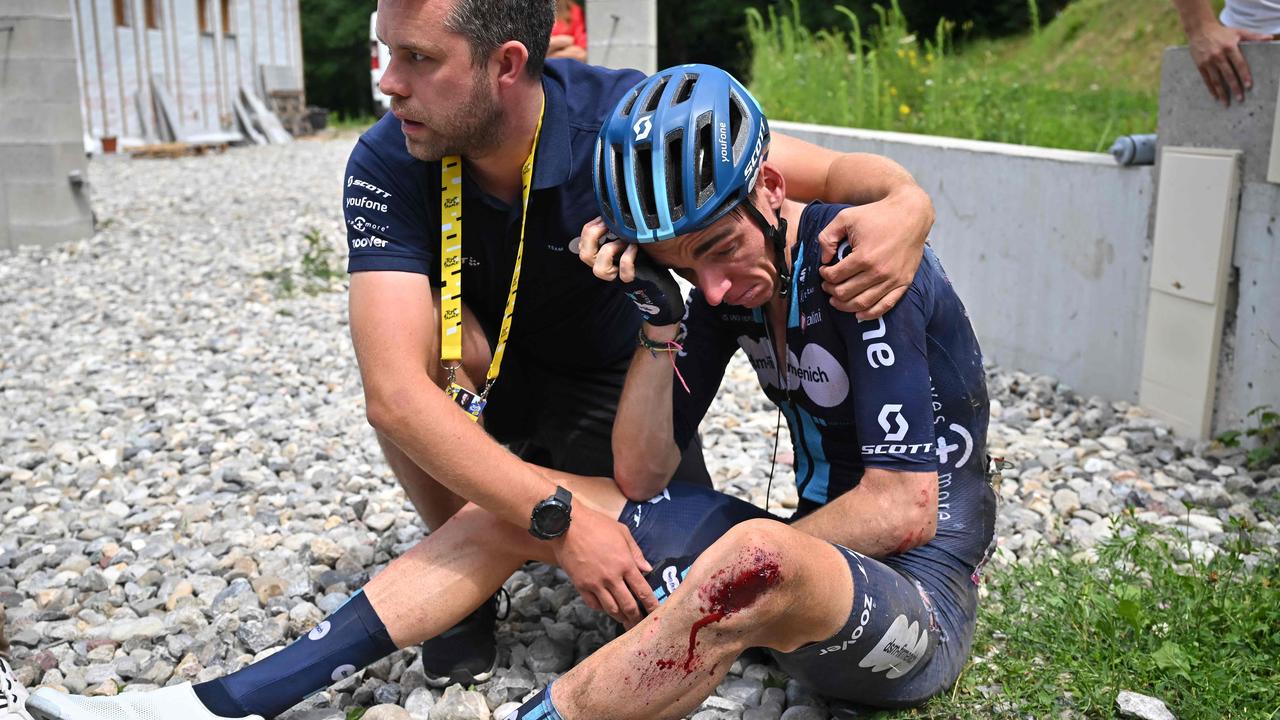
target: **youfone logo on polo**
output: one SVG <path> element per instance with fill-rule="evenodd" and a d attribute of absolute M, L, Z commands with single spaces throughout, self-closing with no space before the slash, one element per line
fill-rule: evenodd
<path fill-rule="evenodd" d="M 906 616 L 900 614 L 883 637 L 859 663 L 859 667 L 871 668 L 873 673 L 888 671 L 886 677 L 892 680 L 907 674 L 927 652 L 929 641 L 927 629 L 921 629 L 918 622 L 909 622 Z"/>
<path fill-rule="evenodd" d="M 646 115 L 639 118 L 633 126 L 633 130 L 636 141 L 642 141 L 648 138 L 652 130 L 652 123 L 650 115 Z"/>
<path fill-rule="evenodd" d="M 366 209 L 384 213 L 388 212 L 388 206 L 384 203 L 373 200 L 363 196 L 349 197 L 346 201 L 346 206 L 355 208 Z"/>

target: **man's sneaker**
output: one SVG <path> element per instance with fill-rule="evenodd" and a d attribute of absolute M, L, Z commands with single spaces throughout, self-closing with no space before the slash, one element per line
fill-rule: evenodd
<path fill-rule="evenodd" d="M 487 681 L 496 669 L 497 659 L 496 622 L 499 618 L 499 596 L 506 596 L 505 590 L 502 589 L 455 626 L 440 635 L 421 644 L 423 669 L 428 685 L 439 688 L 454 684 L 471 685 Z M 505 610 L 500 616 L 506 618 Z"/>
<path fill-rule="evenodd" d="M 36 720 L 264 720 L 261 716 L 253 715 L 242 718 L 226 718 L 212 713 L 200 702 L 189 682 L 152 691 L 126 693 L 111 697 L 89 697 L 69 695 L 46 688 L 36 689 L 27 702 L 27 709 Z"/>
<path fill-rule="evenodd" d="M 28 695 L 27 691 L 17 680 L 9 664 L 4 658 L 0 656 L 0 720 L 33 720 L 24 708 Z"/>

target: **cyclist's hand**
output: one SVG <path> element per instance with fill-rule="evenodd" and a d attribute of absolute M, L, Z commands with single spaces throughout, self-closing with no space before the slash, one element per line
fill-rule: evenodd
<path fill-rule="evenodd" d="M 597 260 L 597 256 L 602 246 L 611 242 L 617 242 L 617 238 L 609 232 L 607 226 L 599 216 L 584 225 L 580 233 L 578 254 L 580 259 L 586 264 L 594 268 Z M 612 280 L 613 276 L 600 278 L 607 280 Z M 616 248 L 619 252 L 623 248 Z"/>
<path fill-rule="evenodd" d="M 580 258 L 592 266 L 593 272 L 598 278 L 608 281 L 618 280 L 623 290 L 633 302 L 644 319 L 655 327 L 670 325 L 680 321 L 684 313 L 684 297 L 670 271 L 655 264 L 638 249 L 638 245 L 624 242 L 609 234 L 603 221 L 598 218 L 583 226 L 579 249 Z"/>
<path fill-rule="evenodd" d="M 1252 89 L 1251 72 L 1238 44 L 1243 41 L 1270 41 L 1272 36 L 1247 30 L 1226 27 L 1217 21 L 1203 24 L 1203 29 L 1188 36 L 1190 52 L 1206 86 L 1215 99 L 1229 107 L 1233 94 L 1238 102 L 1244 102 L 1244 91 Z"/>
<path fill-rule="evenodd" d="M 823 265 L 831 265 L 820 268 L 823 290 L 831 296 L 831 304 L 839 310 L 854 313 L 859 320 L 875 319 L 887 312 L 895 305 L 910 286 L 922 256 L 924 242 L 932 225 L 934 216 L 932 204 L 927 195 L 919 188 L 891 195 L 877 202 L 841 210 L 819 234 Z"/>
<path fill-rule="evenodd" d="M 558 565 L 566 572 L 588 606 L 603 611 L 629 628 L 639 622 L 644 614 L 658 608 L 657 601 L 643 575 L 653 570 L 624 525 L 588 507 L 575 505 L 569 531 L 563 536 L 552 541 Z"/>

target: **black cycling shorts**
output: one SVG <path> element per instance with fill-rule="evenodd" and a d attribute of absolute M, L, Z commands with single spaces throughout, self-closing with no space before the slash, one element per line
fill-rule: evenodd
<path fill-rule="evenodd" d="M 925 546 L 881 562 L 834 544 L 848 562 L 854 590 L 847 624 L 832 637 L 785 654 L 771 651 L 782 670 L 827 697 L 878 707 L 905 707 L 917 705 L 954 683 L 967 659 L 974 630 L 977 594 L 971 571 Z M 664 602 L 679 585 L 698 556 L 736 523 L 759 518 L 787 522 L 749 503 L 706 488 L 673 482 L 661 495 L 644 502 L 628 502 L 620 516 L 653 568 L 646 578 L 659 601 Z"/>

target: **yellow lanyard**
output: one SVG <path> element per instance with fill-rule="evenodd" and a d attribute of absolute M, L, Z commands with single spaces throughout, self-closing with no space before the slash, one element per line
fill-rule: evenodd
<path fill-rule="evenodd" d="M 544 97 L 530 152 L 521 169 L 522 201 L 519 241 L 514 268 L 498 339 L 484 385 L 477 396 L 454 383 L 462 358 L 462 201 L 461 197 L 462 161 L 457 155 L 443 157 L 441 165 L 441 273 L 444 286 L 441 293 L 441 364 L 448 372 L 448 386 L 445 390 L 474 420 L 478 420 L 490 390 L 498 377 L 510 331 L 520 276 L 528 205 L 535 157 L 545 109 Z"/>

